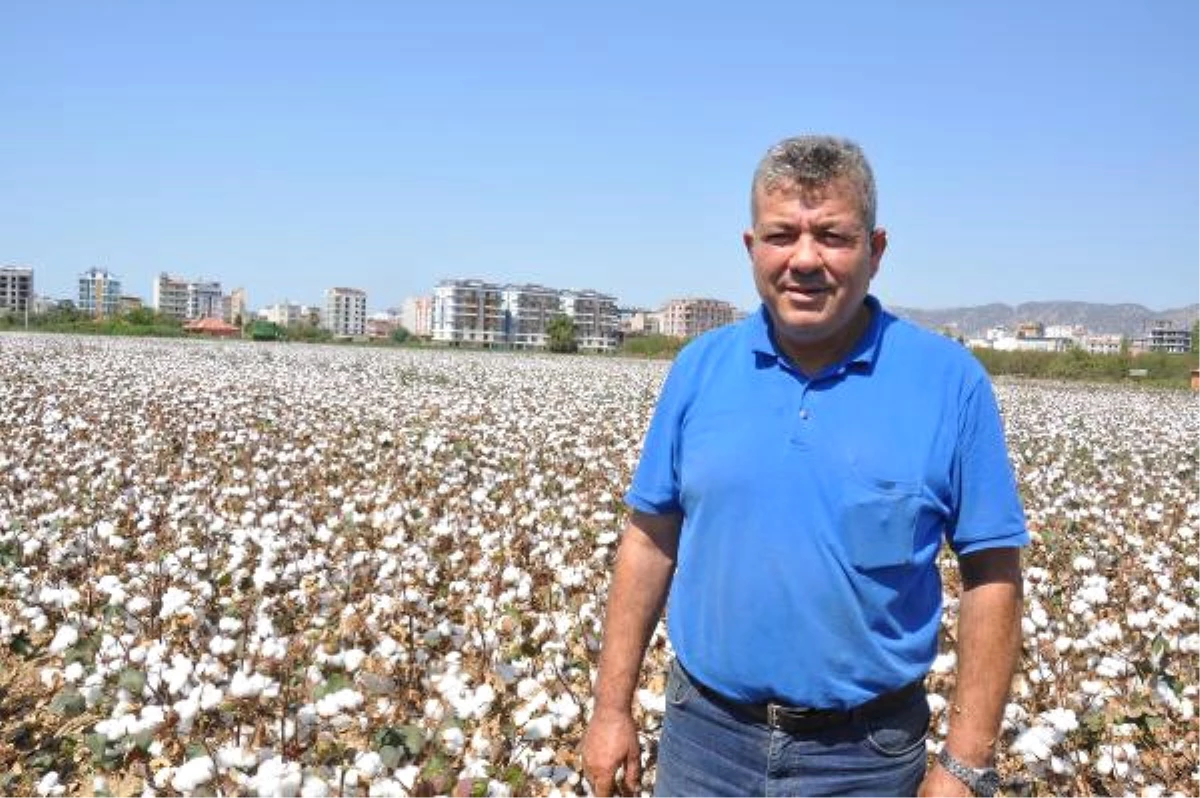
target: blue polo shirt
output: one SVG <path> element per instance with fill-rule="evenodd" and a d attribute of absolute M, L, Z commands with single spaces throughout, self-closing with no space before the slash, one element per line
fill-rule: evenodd
<path fill-rule="evenodd" d="M 684 667 L 704 684 L 733 699 L 748 702 L 775 701 L 822 708 L 849 708 L 925 675 L 936 653 L 941 609 L 941 579 L 934 560 L 944 538 L 957 554 L 1027 544 L 1028 538 L 992 387 L 980 363 L 959 344 L 888 314 L 874 297 L 867 297 L 873 321 L 846 358 L 811 378 L 798 371 L 775 345 L 765 306 L 742 321 L 702 335 L 680 352 L 664 384 L 625 503 L 651 515 L 682 511 L 683 523 L 667 611 L 671 643 Z"/>

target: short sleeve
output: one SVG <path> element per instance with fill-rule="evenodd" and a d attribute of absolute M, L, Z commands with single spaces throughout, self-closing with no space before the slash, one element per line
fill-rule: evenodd
<path fill-rule="evenodd" d="M 947 529 L 947 538 L 952 550 L 961 555 L 989 548 L 1025 546 L 1029 540 L 1014 474 L 1008 456 L 1001 418 L 993 389 L 986 377 L 981 377 L 969 394 L 960 412 L 960 427 L 954 462 L 953 482 L 955 503 L 952 522 Z"/>
<path fill-rule="evenodd" d="M 631 509 L 650 514 L 667 514 L 681 511 L 678 463 L 683 416 L 689 402 L 688 387 L 691 382 L 685 351 L 674 363 L 665 381 L 644 440 L 639 462 L 634 474 L 631 486 L 625 496 L 625 502 Z"/>

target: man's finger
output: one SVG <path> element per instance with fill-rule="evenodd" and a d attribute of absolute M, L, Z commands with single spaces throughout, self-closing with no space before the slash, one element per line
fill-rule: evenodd
<path fill-rule="evenodd" d="M 602 772 L 594 771 L 586 775 L 591 786 L 594 795 L 600 798 L 607 798 L 613 795 L 615 784 L 614 780 L 615 772 Z"/>
<path fill-rule="evenodd" d="M 638 795 L 640 784 L 640 770 L 639 751 L 635 748 L 627 756 L 624 765 L 624 786 L 626 795 Z"/>

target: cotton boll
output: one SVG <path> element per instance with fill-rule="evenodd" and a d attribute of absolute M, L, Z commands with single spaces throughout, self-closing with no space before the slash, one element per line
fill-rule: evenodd
<path fill-rule="evenodd" d="M 190 793 L 196 791 L 198 787 L 211 781 L 215 775 L 215 767 L 211 757 L 204 756 L 190 760 L 175 770 L 170 782 L 172 788 L 181 792 Z"/>
<path fill-rule="evenodd" d="M 75 645 L 79 638 L 79 634 L 78 630 L 75 626 L 68 624 L 64 624 L 58 628 L 54 637 L 50 644 L 49 649 L 51 653 L 61 653 L 67 649 Z"/>

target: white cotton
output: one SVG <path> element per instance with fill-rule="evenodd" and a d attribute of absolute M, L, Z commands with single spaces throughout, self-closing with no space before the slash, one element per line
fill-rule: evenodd
<path fill-rule="evenodd" d="M 199 787 L 211 781 L 215 775 L 215 767 L 211 757 L 203 756 L 188 761 L 176 769 L 170 783 L 173 788 L 181 792 L 193 792 Z"/>
<path fill-rule="evenodd" d="M 75 626 L 68 624 L 64 624 L 58 628 L 54 637 L 50 644 L 49 649 L 51 653 L 62 653 L 67 649 L 75 645 L 79 638 L 79 634 L 78 630 Z"/>
<path fill-rule="evenodd" d="M 360 752 L 356 757 L 354 762 L 354 766 L 362 775 L 368 779 L 372 779 L 382 771 L 383 767 L 383 763 L 379 754 L 374 751 Z M 445 733 L 443 733 L 443 740 L 445 737 Z M 461 736 L 461 729 L 459 733 Z"/>

